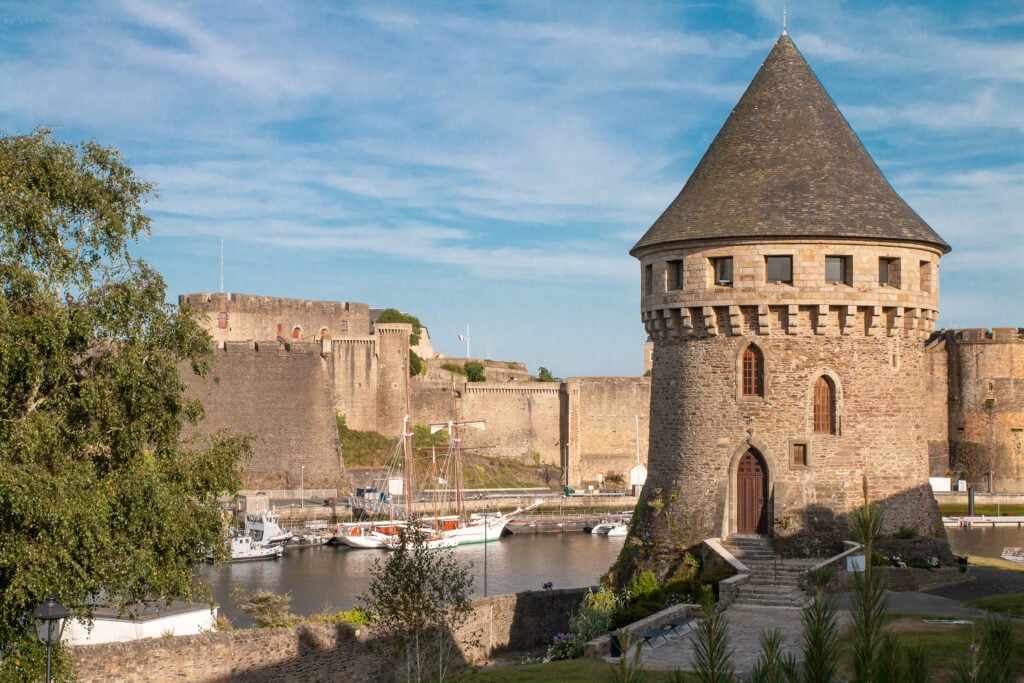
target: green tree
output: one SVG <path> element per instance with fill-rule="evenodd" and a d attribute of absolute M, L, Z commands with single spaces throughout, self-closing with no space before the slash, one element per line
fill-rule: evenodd
<path fill-rule="evenodd" d="M 484 365 L 477 361 L 468 361 L 464 363 L 464 368 L 469 382 L 483 382 L 487 380 L 484 373 Z"/>
<path fill-rule="evenodd" d="M 416 376 L 425 372 L 426 368 L 425 364 L 419 356 L 414 351 L 410 350 L 409 355 L 409 376 Z"/>
<path fill-rule="evenodd" d="M 561 379 L 552 375 L 551 371 L 545 367 L 541 366 L 538 371 L 537 381 L 544 382 L 557 382 L 561 381 Z"/>
<path fill-rule="evenodd" d="M 165 285 L 159 274 L 131 255 L 128 248 L 151 231 L 142 207 L 153 187 L 136 176 L 117 152 L 94 142 L 71 145 L 56 141 L 49 130 L 40 129 L 29 135 L 0 137 L 0 541 L 0 641 L 24 654 L 31 648 L 26 616 L 50 593 L 77 615 L 90 616 L 92 602 L 100 598 L 112 605 L 194 596 L 192 567 L 210 548 L 224 554 L 219 494 L 236 491 L 240 483 L 239 461 L 248 452 L 248 440 L 222 433 L 205 443 L 180 441 L 182 427 L 201 418 L 202 405 L 185 397 L 181 369 L 204 373 L 210 338 L 187 311 L 165 304 Z M 0 665 L 0 679 L 17 679 L 10 656 Z"/>
<path fill-rule="evenodd" d="M 427 546 L 421 533 L 414 527 L 407 527 L 400 533 L 398 547 L 384 559 L 373 562 L 368 590 L 360 599 L 373 620 L 374 633 L 390 646 L 397 646 L 404 661 L 407 680 L 420 680 L 424 678 L 443 680 L 457 647 L 454 636 L 472 614 L 471 594 L 473 582 L 471 566 L 459 563 L 450 549 L 432 549 Z"/>
<path fill-rule="evenodd" d="M 412 325 L 412 333 L 410 337 L 410 346 L 417 346 L 420 340 L 421 324 L 418 317 L 403 313 L 393 308 L 386 308 L 376 317 L 375 322 L 386 323 L 407 323 Z"/>

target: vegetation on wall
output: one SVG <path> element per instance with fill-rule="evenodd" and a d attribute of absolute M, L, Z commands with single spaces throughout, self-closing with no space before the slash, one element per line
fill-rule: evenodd
<path fill-rule="evenodd" d="M 548 368 L 541 366 L 538 370 L 537 381 L 544 382 L 558 382 L 562 381 L 561 378 L 553 376 L 551 372 Z"/>
<path fill-rule="evenodd" d="M 411 346 L 417 346 L 420 340 L 421 324 L 418 317 L 403 313 L 393 308 L 386 308 L 375 318 L 375 322 L 384 323 L 407 323 L 412 325 L 412 331 L 409 342 Z"/>
<path fill-rule="evenodd" d="M 0 502 L 0 640 L 7 648 L 0 673 L 2 679 L 41 678 L 42 672 L 10 669 L 17 662 L 31 662 L 36 643 L 26 628 L 26 616 L 51 593 L 75 615 L 89 615 L 98 596 L 118 607 L 140 602 L 194 597 L 193 565 L 212 549 L 224 554 L 219 494 L 235 492 L 240 484 L 239 464 L 248 452 L 248 440 L 222 432 L 207 442 L 181 442 L 181 429 L 203 417 L 202 405 L 185 397 L 179 366 L 204 374 L 211 341 L 186 308 L 167 305 L 162 276 L 129 252 L 137 241 L 150 233 L 150 220 L 141 210 L 154 187 L 137 177 L 118 152 L 94 142 L 72 145 L 57 141 L 49 130 L 40 129 L 29 135 L 0 137 Z"/>
<path fill-rule="evenodd" d="M 477 361 L 468 361 L 463 365 L 469 382 L 483 382 L 487 380 L 484 372 L 484 365 Z"/>
<path fill-rule="evenodd" d="M 346 466 L 382 466 L 386 464 L 390 453 L 394 445 L 394 440 L 374 431 L 366 431 L 354 430 L 347 427 L 345 415 L 337 413 L 336 417 L 338 433 L 342 448 L 342 455 Z"/>
<path fill-rule="evenodd" d="M 466 370 L 463 365 L 461 365 L 451 362 L 446 362 L 439 366 L 443 369 L 453 373 L 465 376 L 467 374 Z"/>
<path fill-rule="evenodd" d="M 426 365 L 422 360 L 414 351 L 410 350 L 409 353 L 409 372 L 410 376 L 416 376 L 421 374 L 425 374 L 427 367 Z"/>

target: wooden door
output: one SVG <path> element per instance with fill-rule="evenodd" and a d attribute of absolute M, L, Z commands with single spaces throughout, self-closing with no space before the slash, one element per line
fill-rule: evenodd
<path fill-rule="evenodd" d="M 737 534 L 768 534 L 767 515 L 767 479 L 764 465 L 760 457 L 753 450 L 749 450 L 742 456 L 739 466 L 737 476 Z"/>

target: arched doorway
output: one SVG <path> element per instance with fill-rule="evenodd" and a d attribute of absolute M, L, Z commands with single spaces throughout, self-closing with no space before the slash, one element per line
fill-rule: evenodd
<path fill-rule="evenodd" d="M 760 454 L 755 449 L 748 449 L 740 459 L 737 472 L 737 534 L 756 534 L 767 535 L 769 531 L 768 520 L 767 499 L 768 485 L 767 468 Z"/>

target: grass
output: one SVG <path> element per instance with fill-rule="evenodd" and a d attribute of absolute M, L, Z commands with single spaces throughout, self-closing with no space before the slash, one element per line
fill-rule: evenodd
<path fill-rule="evenodd" d="M 958 662 L 970 658 L 970 646 L 972 642 L 980 642 L 984 627 L 984 618 L 961 619 L 968 624 L 926 622 L 925 619 L 937 619 L 926 615 L 888 617 L 885 630 L 897 634 L 903 648 L 920 647 L 929 666 L 929 681 L 945 681 L 950 680 Z M 1014 622 L 1013 629 L 1016 642 L 1024 642 L 1024 624 Z M 844 655 L 841 659 L 840 675 L 850 677 L 853 671 L 848 667 L 849 657 Z M 841 637 L 840 646 L 848 652 L 853 640 L 853 633 L 849 631 Z M 1018 659 L 1016 671 L 1017 676 L 1024 674 L 1024 662 Z"/>
<path fill-rule="evenodd" d="M 985 503 L 983 504 L 975 503 L 975 516 L 1000 516 L 1004 515 L 1017 516 L 1024 516 L 1024 504 L 1003 504 Z M 944 516 L 966 516 L 968 511 L 967 502 L 957 503 L 944 502 L 939 504 L 940 513 Z"/>
<path fill-rule="evenodd" d="M 1024 572 L 1024 564 L 996 558 L 968 555 L 968 565 L 973 566 L 1020 572 Z"/>
<path fill-rule="evenodd" d="M 495 668 L 489 668 L 456 675 L 452 680 L 470 683 L 537 682 L 567 682 L 590 681 L 594 683 L 612 680 L 614 666 L 601 659 L 591 658 L 581 658 L 547 663 L 526 664 Z M 650 683 L 686 682 L 698 680 L 693 674 L 660 671 L 645 671 L 644 680 Z"/>
<path fill-rule="evenodd" d="M 1024 594 L 1007 594 L 987 597 L 968 601 L 965 605 L 1004 615 L 1018 617 L 1024 617 Z"/>

